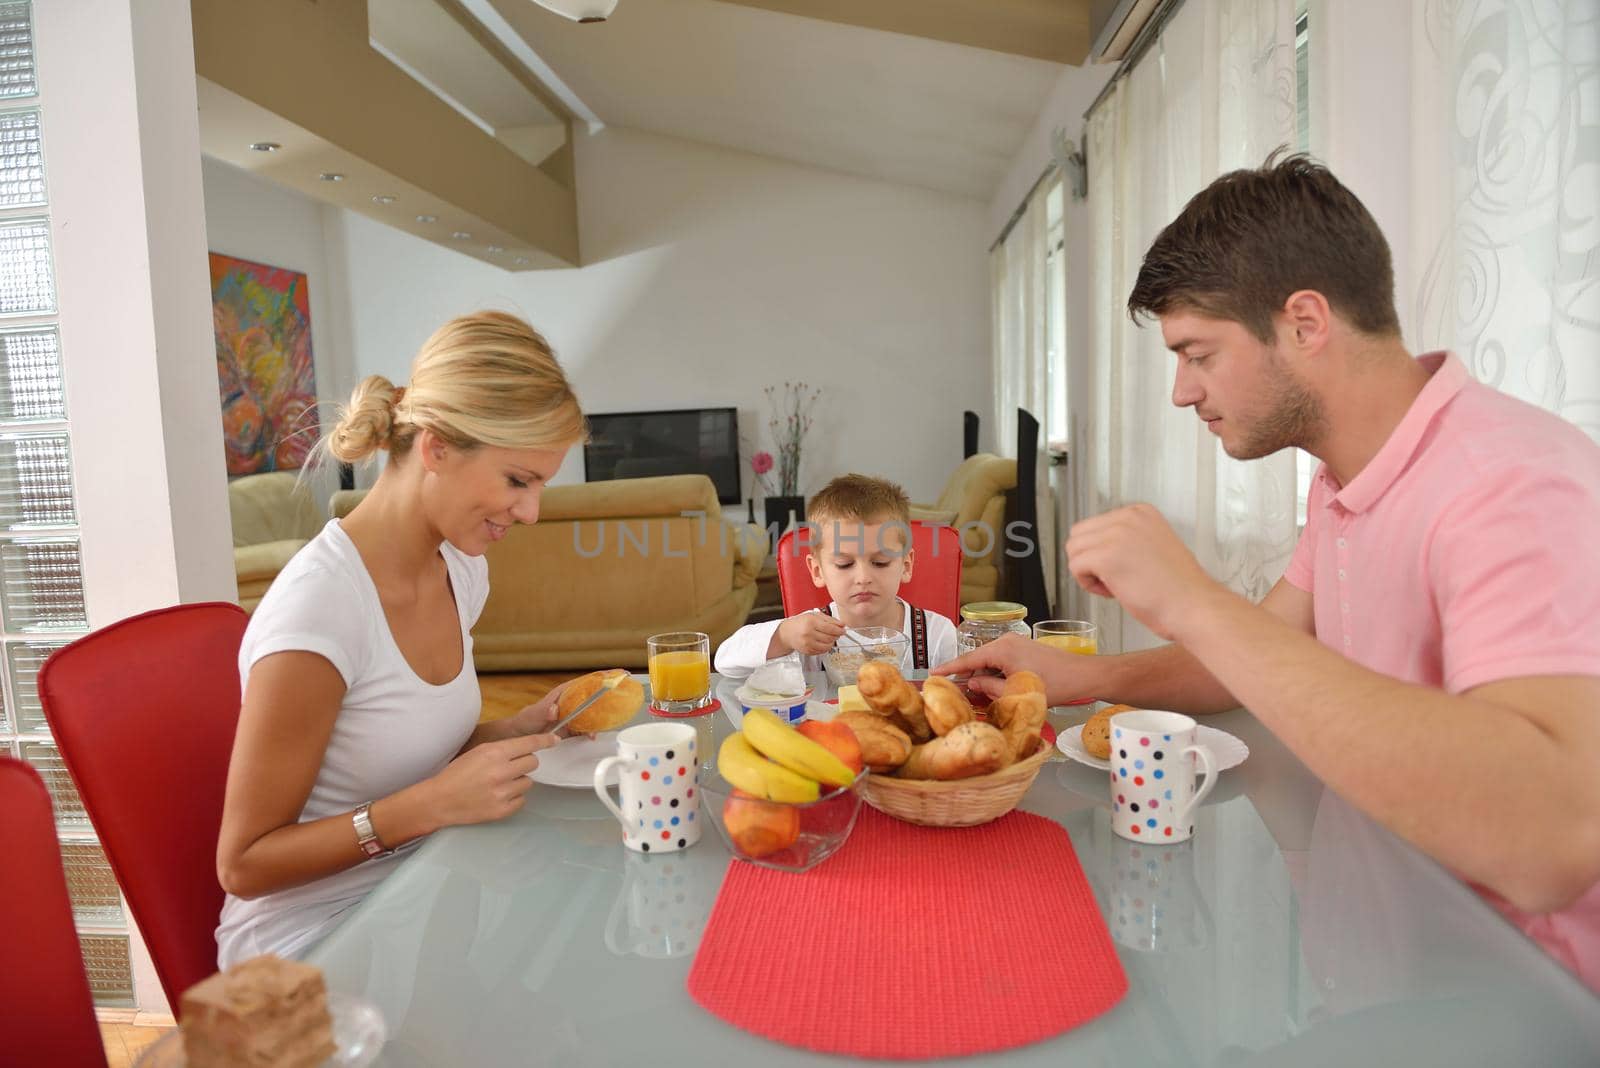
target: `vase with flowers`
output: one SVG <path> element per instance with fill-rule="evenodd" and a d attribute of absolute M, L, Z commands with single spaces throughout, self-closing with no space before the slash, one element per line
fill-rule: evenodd
<path fill-rule="evenodd" d="M 802 450 L 806 436 L 813 424 L 812 411 L 822 391 L 803 382 L 786 382 L 780 387 L 766 387 L 765 393 L 771 413 L 768 428 L 777 451 L 776 459 L 768 453 L 759 453 L 752 457 L 752 465 L 765 496 L 766 527 L 783 530 L 805 519 L 805 501 L 799 490 Z M 774 469 L 777 493 L 773 493 L 767 477 Z"/>

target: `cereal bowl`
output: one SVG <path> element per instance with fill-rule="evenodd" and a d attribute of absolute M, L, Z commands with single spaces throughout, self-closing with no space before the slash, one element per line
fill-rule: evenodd
<path fill-rule="evenodd" d="M 898 667 L 902 662 L 911 640 L 897 629 L 881 627 L 850 629 L 833 649 L 822 656 L 823 668 L 834 687 L 856 684 L 860 667 L 870 660 L 884 660 Z"/>

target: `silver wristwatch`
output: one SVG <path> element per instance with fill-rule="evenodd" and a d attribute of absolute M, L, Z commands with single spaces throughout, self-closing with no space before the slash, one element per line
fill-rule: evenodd
<path fill-rule="evenodd" d="M 352 818 L 359 846 L 368 858 L 375 858 L 387 855 L 391 850 L 386 849 L 372 826 L 369 816 L 370 802 L 362 805 L 355 810 Z"/>

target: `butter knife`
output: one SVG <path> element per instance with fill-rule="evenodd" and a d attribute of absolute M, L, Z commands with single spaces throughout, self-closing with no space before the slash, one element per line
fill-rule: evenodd
<path fill-rule="evenodd" d="M 552 725 L 544 729 L 541 733 L 554 733 L 569 723 L 603 696 L 611 691 L 627 677 L 626 672 L 604 679 L 601 687 L 593 694 L 581 702 L 576 708 Z"/>

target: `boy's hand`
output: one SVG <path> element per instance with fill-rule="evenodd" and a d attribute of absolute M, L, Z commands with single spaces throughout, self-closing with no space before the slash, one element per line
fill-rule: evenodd
<path fill-rule="evenodd" d="M 844 634 L 846 627 L 842 622 L 823 612 L 811 611 L 787 619 L 779 626 L 776 635 L 780 643 L 790 650 L 807 655 L 819 655 L 832 649 L 838 638 Z"/>

